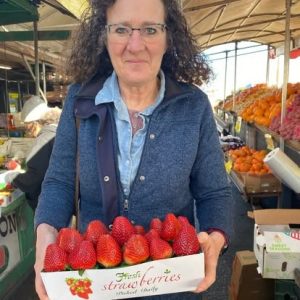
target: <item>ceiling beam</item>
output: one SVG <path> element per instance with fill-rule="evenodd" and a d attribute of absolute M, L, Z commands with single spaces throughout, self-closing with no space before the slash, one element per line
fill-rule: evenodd
<path fill-rule="evenodd" d="M 71 0 L 55 0 L 59 3 L 75 16 L 79 19 L 80 19 L 82 15 L 87 8 L 89 4 L 88 5 L 88 0 L 75 0 L 77 1 Z"/>
<path fill-rule="evenodd" d="M 239 0 L 221 0 L 223 1 L 219 1 L 207 4 L 200 5 L 188 8 L 184 8 L 183 11 L 185 13 L 191 12 L 203 9 L 212 7 L 217 6 L 227 5 L 234 2 L 241 1 Z"/>
<path fill-rule="evenodd" d="M 222 29 L 212 30 L 196 35 L 196 38 L 207 35 L 219 33 L 227 32 L 236 30 L 236 26 L 232 27 L 230 27 Z M 285 20 L 285 17 L 279 17 L 281 18 L 263 20 L 261 21 L 249 24 L 243 25 L 240 26 L 239 29 L 242 28 L 246 28 L 254 26 L 272 22 L 280 21 Z M 291 18 L 299 18 L 300 16 L 300 14 L 294 14 L 296 15 L 292 15 Z M 223 24 L 219 25 L 222 26 Z M 258 31 L 260 30 L 259 28 Z"/>
<path fill-rule="evenodd" d="M 0 32 L 0 40 L 1 42 L 10 41 L 33 41 L 34 39 L 34 31 L 12 31 L 8 32 Z M 69 38 L 71 32 L 66 30 L 64 31 L 38 31 L 38 41 L 42 41 L 65 40 Z"/>

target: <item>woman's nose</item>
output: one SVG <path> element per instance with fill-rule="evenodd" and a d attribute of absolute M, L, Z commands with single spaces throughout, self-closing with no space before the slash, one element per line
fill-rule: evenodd
<path fill-rule="evenodd" d="M 140 30 L 133 30 L 131 34 L 128 39 L 127 49 L 130 51 L 141 51 L 145 49 L 145 42 L 141 34 Z"/>

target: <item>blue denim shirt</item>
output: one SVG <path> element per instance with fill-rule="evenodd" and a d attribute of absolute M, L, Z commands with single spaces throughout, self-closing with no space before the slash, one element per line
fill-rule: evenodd
<path fill-rule="evenodd" d="M 95 100 L 96 105 L 100 104 L 114 102 L 114 115 L 116 124 L 118 139 L 118 163 L 120 175 L 120 178 L 124 194 L 128 196 L 130 192 L 130 188 L 136 176 L 142 153 L 150 117 L 155 108 L 160 104 L 163 99 L 165 91 L 165 77 L 162 71 L 160 71 L 161 86 L 154 104 L 148 107 L 143 111 L 138 114 L 143 120 L 144 126 L 133 135 L 132 134 L 132 129 L 128 111 L 126 105 L 121 97 L 116 73 L 114 71 L 112 74 L 105 82 L 102 89 L 97 93 Z"/>

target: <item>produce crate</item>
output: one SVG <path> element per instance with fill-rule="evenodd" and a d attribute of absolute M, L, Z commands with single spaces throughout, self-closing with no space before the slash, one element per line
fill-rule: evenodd
<path fill-rule="evenodd" d="M 281 182 L 272 174 L 268 174 L 257 176 L 259 175 L 251 175 L 247 173 L 246 173 L 231 171 L 236 173 L 243 183 L 245 187 L 245 192 L 248 193 L 274 193 L 281 192 Z"/>
<path fill-rule="evenodd" d="M 274 300 L 299 300 L 300 294 L 300 290 L 299 288 L 294 281 L 295 280 L 275 280 L 275 287 Z"/>

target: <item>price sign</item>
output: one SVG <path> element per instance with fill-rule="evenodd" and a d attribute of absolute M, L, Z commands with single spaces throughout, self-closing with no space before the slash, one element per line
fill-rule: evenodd
<path fill-rule="evenodd" d="M 227 160 L 229 161 L 225 162 L 225 168 L 227 173 L 229 174 L 231 171 L 233 164 L 232 160 Z"/>
<path fill-rule="evenodd" d="M 274 140 L 273 142 L 273 137 L 269 134 L 265 134 L 265 140 L 267 145 L 267 149 L 272 151 L 273 150 L 275 149 Z"/>
<path fill-rule="evenodd" d="M 236 133 L 240 133 L 242 124 L 242 118 L 240 117 L 238 117 L 235 125 L 235 131 Z"/>

